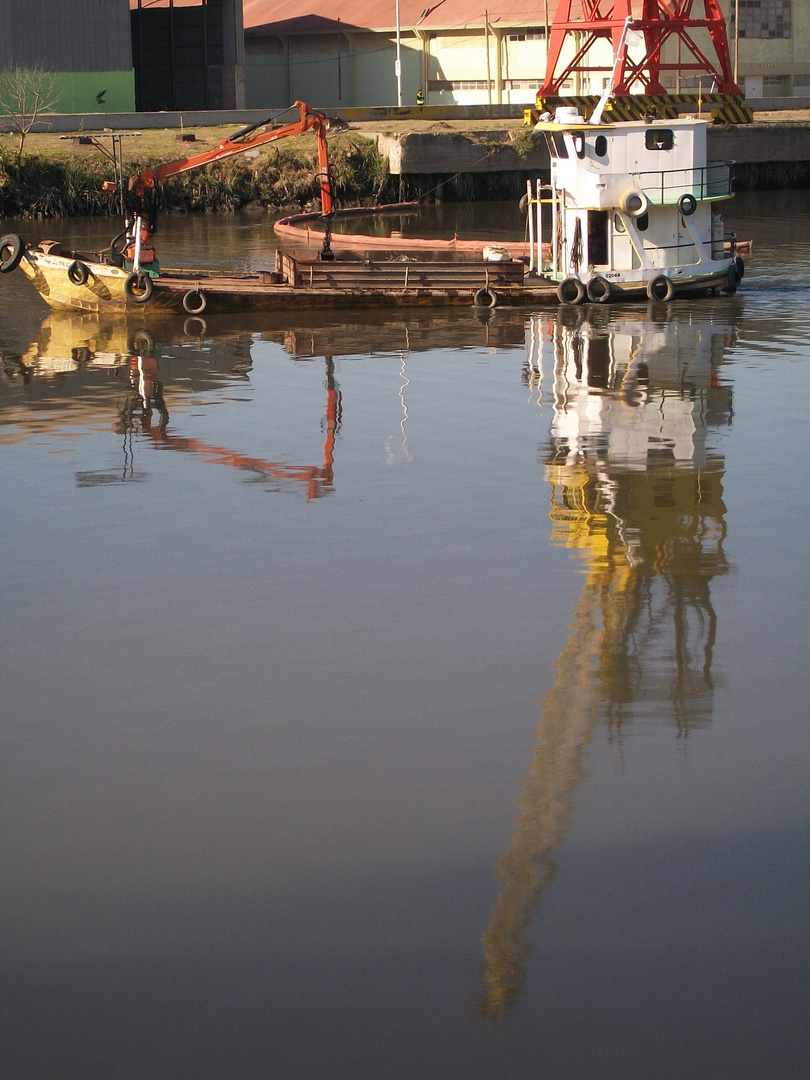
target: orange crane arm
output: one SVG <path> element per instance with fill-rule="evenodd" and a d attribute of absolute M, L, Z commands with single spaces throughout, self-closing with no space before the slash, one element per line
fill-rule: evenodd
<path fill-rule="evenodd" d="M 267 121 L 247 126 L 221 142 L 214 149 L 166 163 L 156 168 L 146 168 L 134 182 L 136 194 L 149 188 L 169 178 L 242 153 L 255 148 L 289 137 L 313 131 L 317 136 L 319 165 L 318 177 L 321 191 L 322 216 L 332 215 L 334 207 L 326 138 L 328 123 L 325 116 L 302 102 L 296 101 L 293 107 L 299 110 L 299 119 L 295 122 L 268 130 L 248 138 L 251 133 L 266 125 Z"/>
<path fill-rule="evenodd" d="M 329 122 L 324 115 L 297 100 L 291 109 L 299 109 L 298 121 L 252 134 L 268 125 L 269 120 L 247 126 L 221 142 L 214 149 L 169 162 L 155 168 L 149 167 L 130 180 L 128 193 L 124 194 L 124 204 L 130 212 L 145 218 L 141 223 L 142 262 L 148 262 L 154 259 L 151 237 L 155 229 L 156 188 L 159 183 L 169 178 L 283 139 L 310 131 L 316 134 L 318 146 L 318 178 L 321 195 L 321 212 L 326 224 L 321 259 L 332 259 L 331 244 L 331 219 L 335 211 L 326 137 Z M 134 220 L 127 227 L 127 257 L 134 258 L 136 226 Z M 115 190 L 115 186 L 109 183 L 105 190 Z"/>

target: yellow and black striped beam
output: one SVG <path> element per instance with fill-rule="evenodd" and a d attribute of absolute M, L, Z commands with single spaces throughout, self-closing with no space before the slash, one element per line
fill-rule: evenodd
<path fill-rule="evenodd" d="M 746 105 L 741 95 L 717 94 L 682 93 L 658 95 L 631 95 L 612 98 L 606 106 L 604 117 L 606 121 L 615 120 L 619 121 L 638 120 L 650 115 L 660 119 L 674 119 L 686 112 L 709 118 L 718 123 L 735 124 L 753 123 L 753 111 Z M 601 98 L 597 96 L 579 96 L 537 97 L 536 109 L 524 109 L 524 123 L 535 125 L 543 111 L 553 112 L 559 106 L 575 106 L 587 121 Z"/>

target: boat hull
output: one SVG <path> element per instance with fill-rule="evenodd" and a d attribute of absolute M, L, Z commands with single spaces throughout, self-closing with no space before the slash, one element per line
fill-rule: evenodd
<path fill-rule="evenodd" d="M 233 275 L 205 271 L 167 270 L 152 281 L 152 292 L 147 302 L 140 302 L 126 291 L 128 271 L 105 263 L 82 258 L 87 280 L 77 284 L 68 273 L 76 258 L 47 253 L 35 248 L 27 248 L 19 266 L 48 305 L 56 310 L 102 313 L 106 311 L 137 313 L 176 313 L 186 316 L 278 311 L 287 309 L 394 308 L 452 306 L 555 306 L 559 303 L 556 280 L 524 274 L 523 263 L 392 264 L 298 262 L 296 271 L 283 275 L 270 271 Z M 725 268 L 722 272 L 673 280 L 674 297 L 700 295 L 728 288 Z M 647 299 L 645 281 L 617 283 L 612 289 L 611 300 Z"/>

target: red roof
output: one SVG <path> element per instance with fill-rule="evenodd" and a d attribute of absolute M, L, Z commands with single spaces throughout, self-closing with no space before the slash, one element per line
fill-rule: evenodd
<path fill-rule="evenodd" d="M 247 36 L 289 32 L 319 32 L 336 30 L 339 22 L 341 27 L 365 28 L 380 31 L 394 31 L 396 27 L 396 0 L 386 0 L 382 4 L 368 0 L 343 0 L 338 6 L 331 0 L 243 0 L 243 20 Z M 418 26 L 425 29 L 483 27 L 486 11 L 491 25 L 538 27 L 543 25 L 543 5 L 541 0 L 492 0 L 492 7 L 484 0 L 479 0 L 480 8 L 466 0 L 400 0 L 400 25 L 403 32 Z"/>

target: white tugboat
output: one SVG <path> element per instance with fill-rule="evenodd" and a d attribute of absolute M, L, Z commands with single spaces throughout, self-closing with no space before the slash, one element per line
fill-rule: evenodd
<path fill-rule="evenodd" d="M 602 121 L 612 93 L 610 84 L 588 121 L 573 107 L 557 107 L 554 116 L 543 116 L 535 128 L 546 136 L 551 163 L 551 186 L 529 194 L 529 221 L 533 270 L 558 282 L 558 297 L 561 303 L 602 302 L 636 295 L 666 301 L 676 296 L 735 291 L 745 269 L 734 243 L 727 244 L 716 203 L 731 198 L 731 162 L 709 162 L 707 150 L 708 120 L 692 116 L 663 120 L 650 116 L 642 120 L 611 123 Z M 621 56 L 631 24 L 627 20 L 617 56 Z M 550 203 L 550 218 L 541 210 Z"/>

